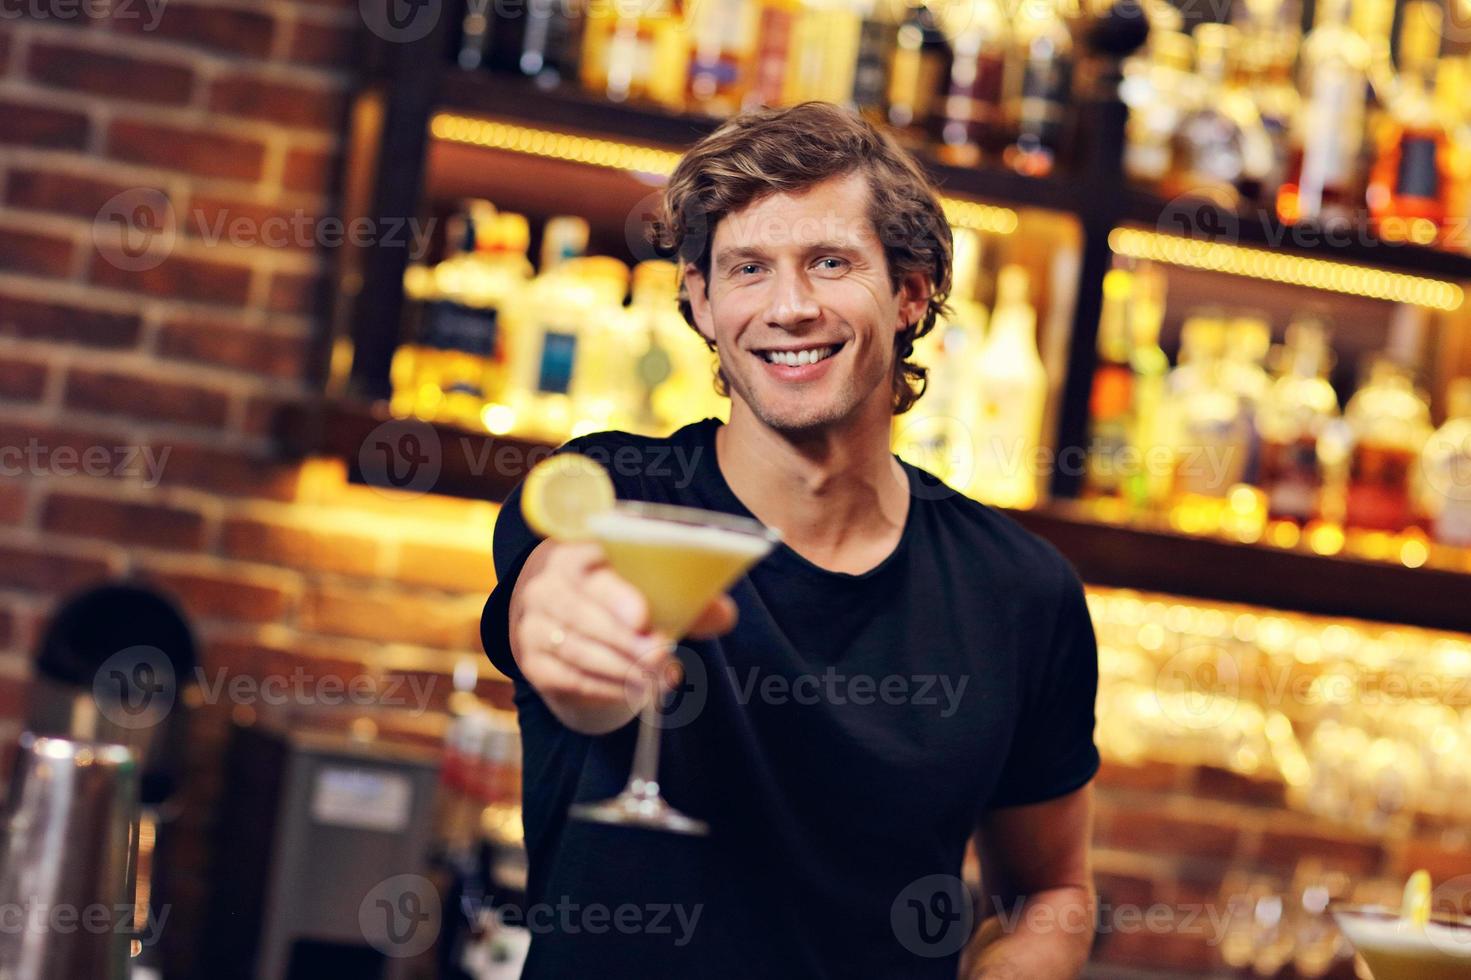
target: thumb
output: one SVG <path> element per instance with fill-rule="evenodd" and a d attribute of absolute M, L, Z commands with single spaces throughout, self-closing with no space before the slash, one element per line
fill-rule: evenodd
<path fill-rule="evenodd" d="M 709 639 L 729 632 L 735 625 L 738 617 L 736 605 L 729 595 L 721 595 L 709 604 L 691 627 L 688 634 L 693 639 Z"/>

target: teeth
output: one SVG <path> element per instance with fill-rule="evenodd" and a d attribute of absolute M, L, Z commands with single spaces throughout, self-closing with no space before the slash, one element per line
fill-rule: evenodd
<path fill-rule="evenodd" d="M 799 366 L 817 362 L 831 355 L 836 349 L 834 345 L 798 351 L 765 351 L 762 356 L 770 363 L 788 366 Z"/>

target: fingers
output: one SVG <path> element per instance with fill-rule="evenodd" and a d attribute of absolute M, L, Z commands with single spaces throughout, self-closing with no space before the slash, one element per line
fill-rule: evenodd
<path fill-rule="evenodd" d="M 738 614 L 734 600 L 728 595 L 721 595 L 711 602 L 692 625 L 689 634 L 694 639 L 706 639 L 719 636 L 730 631 L 737 622 Z"/>
<path fill-rule="evenodd" d="M 527 680 L 544 698 L 573 698 L 581 703 L 596 707 L 610 707 L 628 704 L 629 694 L 627 685 L 583 672 L 567 661 L 552 657 L 543 657 L 527 664 L 523 669 Z"/>
<path fill-rule="evenodd" d="M 584 594 L 608 611 L 628 630 L 644 634 L 651 626 L 649 603 L 641 592 L 608 567 L 594 567 L 587 572 L 583 587 Z"/>

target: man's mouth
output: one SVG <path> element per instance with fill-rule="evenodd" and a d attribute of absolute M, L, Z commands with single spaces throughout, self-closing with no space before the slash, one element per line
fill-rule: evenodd
<path fill-rule="evenodd" d="M 843 343 L 799 348 L 759 350 L 754 352 L 763 359 L 772 364 L 788 366 L 801 366 L 818 362 L 826 359 L 840 350 Z"/>

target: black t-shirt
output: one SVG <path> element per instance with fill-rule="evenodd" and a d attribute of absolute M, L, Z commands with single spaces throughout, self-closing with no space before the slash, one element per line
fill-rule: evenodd
<path fill-rule="evenodd" d="M 978 817 L 989 809 L 1039 802 L 1071 792 L 1091 780 L 1100 762 L 1093 740 L 1097 665 L 1095 641 L 1081 584 L 1056 550 L 999 513 L 952 490 L 924 471 L 904 463 L 912 494 L 900 543 L 881 564 L 859 575 L 824 570 L 782 544 L 732 588 L 740 622 L 726 637 L 681 645 L 686 684 L 669 705 L 659 772 L 663 794 L 674 807 L 711 825 L 708 837 L 690 837 L 567 819 L 569 805 L 616 795 L 629 774 L 636 725 L 599 737 L 582 736 L 561 725 L 516 668 L 506 637 L 509 592 L 537 539 L 521 518 L 519 488 L 506 500 L 493 535 L 498 584 L 485 609 L 481 631 L 488 656 L 514 682 L 524 750 L 524 817 L 530 865 L 528 920 L 534 935 L 525 978 L 844 977 L 953 979 L 965 927 L 963 898 L 950 893 Z M 608 465 L 620 498 L 664 502 L 751 516 L 721 475 L 714 445 L 719 421 L 709 418 L 659 440 L 610 431 L 581 437 L 564 446 Z"/>

